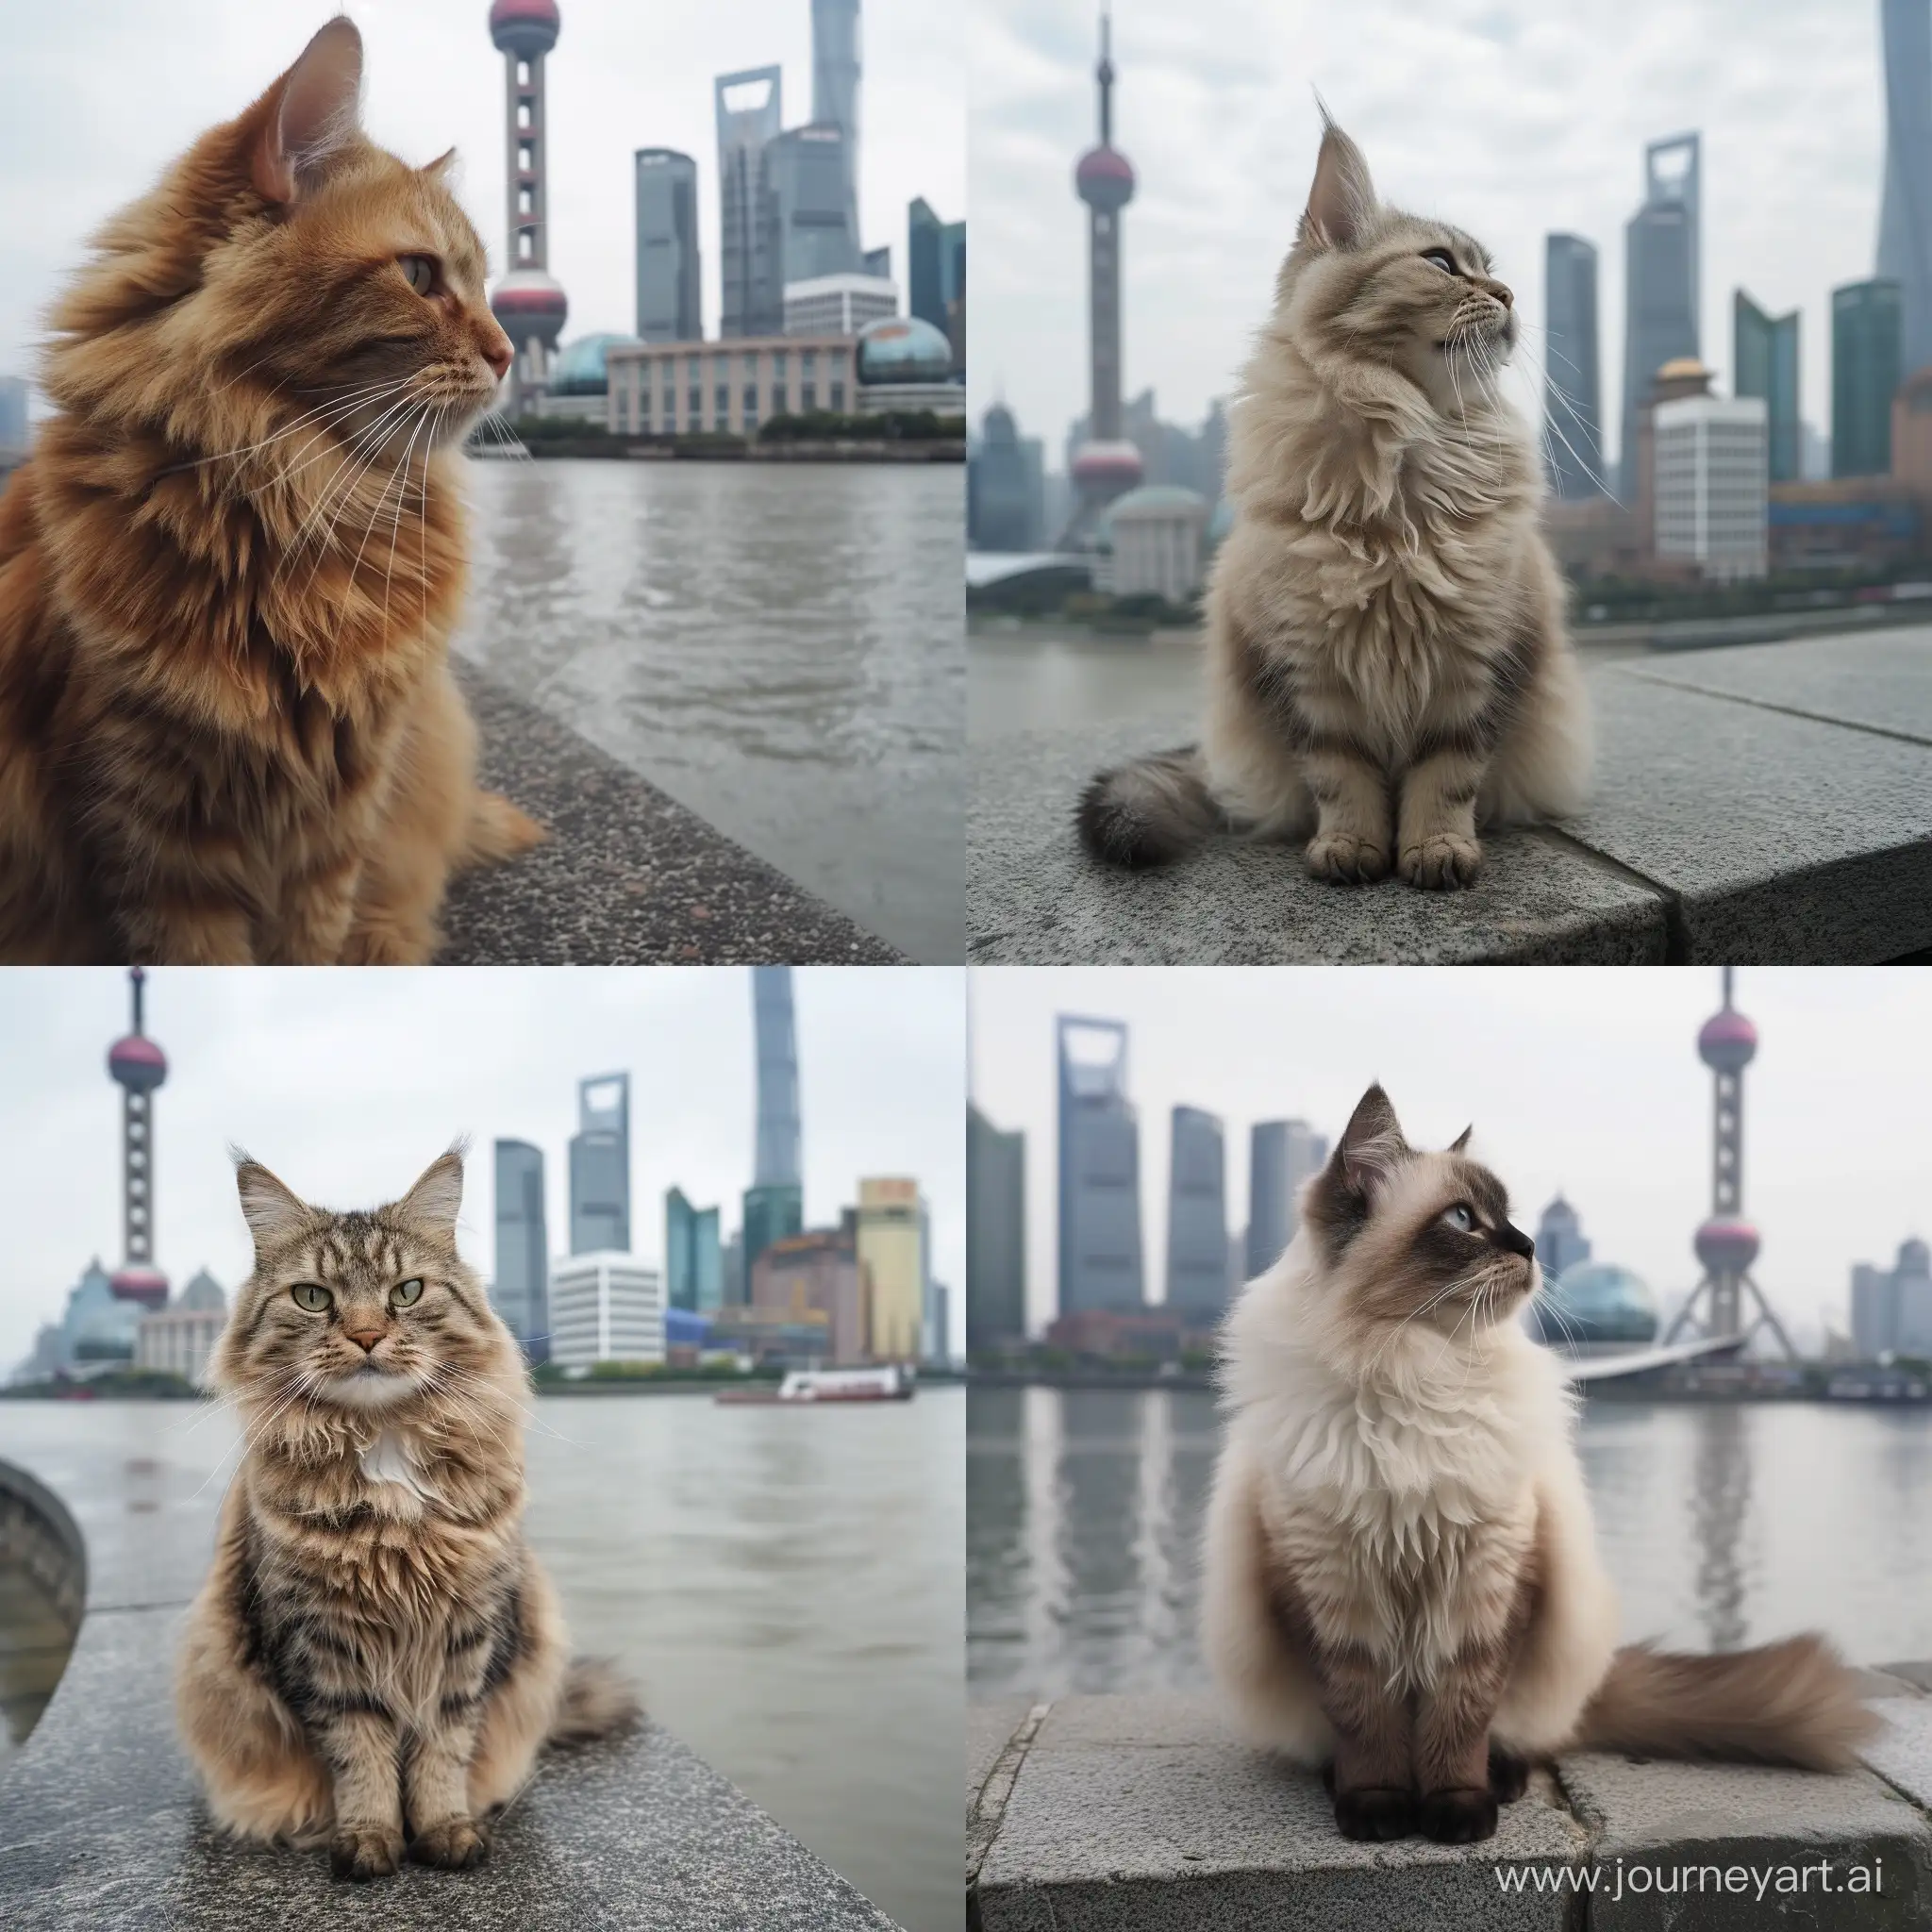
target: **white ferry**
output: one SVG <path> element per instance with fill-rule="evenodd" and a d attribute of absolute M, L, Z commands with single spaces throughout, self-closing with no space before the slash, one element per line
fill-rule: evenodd
<path fill-rule="evenodd" d="M 715 1399 L 720 1404 L 806 1404 L 910 1400 L 915 1391 L 915 1374 L 908 1366 L 893 1364 L 871 1368 L 791 1370 L 775 1388 L 736 1389 L 720 1391 Z"/>

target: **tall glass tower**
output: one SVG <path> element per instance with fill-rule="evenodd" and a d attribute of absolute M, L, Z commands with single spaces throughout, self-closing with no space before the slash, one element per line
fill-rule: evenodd
<path fill-rule="evenodd" d="M 579 1081 L 579 1132 L 570 1142 L 571 1253 L 575 1255 L 604 1251 L 629 1253 L 631 1241 L 628 1136 L 629 1075 L 622 1072 Z"/>
<path fill-rule="evenodd" d="M 1891 403 L 1907 371 L 1903 360 L 1904 292 L 1897 281 L 1873 279 L 1832 290 L 1832 474 L 1835 478 L 1888 475 L 1891 465 Z"/>
<path fill-rule="evenodd" d="M 1057 1021 L 1058 1073 L 1058 1311 L 1066 1315 L 1090 1309 L 1138 1310 L 1144 1305 L 1140 1207 L 1137 1114 L 1126 1093 L 1127 1029 L 1118 1022 L 1062 1017 Z"/>
<path fill-rule="evenodd" d="M 644 342 L 697 341 L 702 338 L 696 164 L 690 156 L 672 150 L 648 147 L 634 153 L 637 244 L 636 335 Z"/>
<path fill-rule="evenodd" d="M 800 1183 L 800 1120 L 795 1027 L 790 966 L 752 968 L 757 1070 L 757 1127 L 755 1183 L 760 1186 Z"/>
<path fill-rule="evenodd" d="M 1901 286 L 1902 370 L 1909 375 L 1932 361 L 1932 0 L 1881 0 L 1881 30 L 1884 55 L 1887 132 L 1876 275 Z"/>
<path fill-rule="evenodd" d="M 774 337 L 782 333 L 781 230 L 768 150 L 782 129 L 782 69 L 773 66 L 719 76 L 714 87 L 720 161 L 721 242 L 721 337 Z"/>
<path fill-rule="evenodd" d="M 1626 259 L 1625 350 L 1620 457 L 1621 500 L 1633 505 L 1638 498 L 1637 448 L 1639 413 L 1663 363 L 1682 357 L 1701 359 L 1699 292 L 1701 267 L 1700 225 L 1700 135 L 1690 133 L 1649 143 L 1645 150 L 1645 201 L 1625 227 Z"/>
<path fill-rule="evenodd" d="M 1328 1142 L 1302 1120 L 1258 1123 L 1251 1128 L 1250 1176 L 1250 1207 L 1245 1257 L 1246 1275 L 1251 1279 L 1272 1266 L 1291 1241 L 1298 1225 L 1297 1193 L 1304 1181 L 1321 1169 L 1328 1158 Z"/>
<path fill-rule="evenodd" d="M 841 157 L 846 237 L 855 266 L 859 250 L 858 169 L 859 165 L 861 58 L 860 44 L 860 0 L 812 0 L 813 80 L 812 117 L 814 124 L 837 127 L 842 135 Z"/>
<path fill-rule="evenodd" d="M 496 1140 L 494 1149 L 495 1278 L 490 1294 L 492 1304 L 533 1364 L 548 1359 L 547 1263 L 548 1250 L 544 1195 L 544 1158 L 539 1147 L 513 1140 Z"/>
<path fill-rule="evenodd" d="M 1181 1105 L 1172 1110 L 1166 1304 L 1191 1329 L 1215 1326 L 1225 1311 L 1230 1289 L 1224 1183 L 1224 1126 L 1217 1116 Z"/>
<path fill-rule="evenodd" d="M 1800 312 L 1795 309 L 1779 318 L 1768 315 L 1741 289 L 1734 292 L 1734 395 L 1759 398 L 1766 402 L 1769 441 L 1769 480 L 1774 483 L 1799 480 L 1801 471 L 1799 378 Z"/>
<path fill-rule="evenodd" d="M 1597 252 L 1592 242 L 1573 234 L 1551 234 L 1546 237 L 1545 424 L 1551 488 L 1558 498 L 1570 501 L 1602 494 L 1601 399 L 1598 325 Z"/>

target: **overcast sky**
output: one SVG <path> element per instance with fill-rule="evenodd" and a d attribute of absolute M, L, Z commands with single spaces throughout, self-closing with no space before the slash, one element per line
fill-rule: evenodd
<path fill-rule="evenodd" d="M 1829 419 L 1828 289 L 1874 273 L 1884 135 L 1876 0 L 1116 0 L 1116 141 L 1136 166 L 1140 189 L 1124 217 L 1125 390 L 1156 389 L 1163 419 L 1191 425 L 1232 385 L 1305 202 L 1321 131 L 1313 90 L 1363 146 L 1384 199 L 1452 220 L 1485 242 L 1532 325 L 1543 322 L 1543 235 L 1572 230 L 1599 248 L 1600 343 L 1607 444 L 1614 442 L 1622 398 L 1624 225 L 1641 199 L 1643 143 L 1690 129 L 1703 133 L 1702 356 L 1730 392 L 1732 289 L 1740 284 L 1774 313 L 1802 308 L 1802 415 L 1823 431 Z M 1095 137 L 1096 0 L 974 0 L 971 147 L 974 243 L 971 319 L 975 411 L 1002 393 L 1059 467 L 1066 426 L 1088 407 L 1085 210 L 1072 191 L 1074 162 Z"/>
<path fill-rule="evenodd" d="M 1002 970 L 973 974 L 972 1048 L 977 1105 L 998 1126 L 1027 1130 L 1028 1302 L 1035 1327 L 1052 1317 L 1055 1271 L 1055 1015 L 1064 1013 L 1128 1022 L 1130 1093 L 1139 1109 L 1143 1239 L 1149 1299 L 1164 1294 L 1170 1108 L 1190 1103 L 1223 1116 L 1230 1223 L 1238 1231 L 1247 1221 L 1248 1128 L 1257 1120 L 1304 1117 L 1333 1141 L 1368 1083 L 1382 1079 L 1414 1144 L 1441 1147 L 1473 1122 L 1475 1151 L 1499 1173 L 1525 1226 L 1559 1189 L 1578 1209 L 1597 1259 L 1630 1266 L 1668 1303 L 1695 1286 L 1691 1235 L 1709 1210 L 1711 1075 L 1695 1055 L 1696 1031 L 1722 1002 L 1715 969 L 1236 969 Z M 1846 1326 L 1850 1266 L 1860 1259 L 1890 1264 L 1906 1237 L 1932 1238 L 1932 977 L 1886 970 L 1750 968 L 1738 974 L 1738 1005 L 1759 1027 L 1760 1050 L 1745 1076 L 1744 1208 L 1764 1237 L 1756 1276 L 1775 1308 L 1816 1345 L 1821 1319 Z"/>
<path fill-rule="evenodd" d="M 322 0 L 64 0 L 11 13 L 0 75 L 0 206 L 7 208 L 8 272 L 0 280 L 0 373 L 30 374 L 42 313 L 102 218 L 142 192 L 205 127 L 237 114 L 290 62 L 335 8 Z M 715 334 L 719 313 L 717 165 L 712 81 L 721 73 L 781 62 L 786 125 L 811 118 L 810 0 L 705 0 L 705 4 L 636 5 L 631 0 L 561 0 L 562 33 L 548 64 L 550 265 L 571 300 L 567 339 L 602 329 L 628 333 L 635 324 L 632 153 L 644 145 L 679 148 L 698 159 L 705 326 Z M 417 165 L 456 144 L 463 160 L 458 189 L 500 274 L 505 251 L 504 61 L 488 38 L 486 0 L 347 0 L 365 41 L 365 123 L 372 136 Z M 937 0 L 863 0 L 860 218 L 867 246 L 891 242 L 903 305 L 907 205 L 922 194 L 949 221 L 963 213 L 965 172 L 962 12 Z"/>
<path fill-rule="evenodd" d="M 552 1253 L 567 1250 L 567 1141 L 575 1130 L 576 1079 L 616 1071 L 631 1073 L 632 1248 L 661 1263 L 664 1191 L 675 1183 L 698 1205 L 723 1203 L 724 1230 L 736 1227 L 755 1150 L 751 974 L 739 968 L 424 970 L 420 972 L 157 969 L 147 982 L 147 1029 L 169 1056 L 170 1075 L 156 1098 L 156 1258 L 176 1290 L 203 1264 L 229 1290 L 247 1273 L 251 1252 L 225 1148 L 240 1142 L 306 1198 L 341 1208 L 395 1199 L 457 1134 L 474 1137 L 458 1239 L 466 1257 L 489 1276 L 493 1261 L 492 1139 L 527 1140 L 544 1150 Z M 129 1022 L 125 974 L 113 969 L 16 969 L 0 975 L 0 1374 L 22 1357 L 92 1256 L 118 1266 L 121 1254 L 120 1091 L 106 1074 L 106 1053 Z M 911 1174 L 931 1201 L 936 1276 L 953 1287 L 953 1330 L 963 1335 L 962 973 L 927 969 L 800 969 L 794 974 L 808 1225 L 832 1224 L 863 1175 Z"/>

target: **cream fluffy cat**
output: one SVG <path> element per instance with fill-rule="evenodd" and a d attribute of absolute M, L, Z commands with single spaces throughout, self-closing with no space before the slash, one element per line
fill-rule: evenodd
<path fill-rule="evenodd" d="M 1079 804 L 1079 832 L 1096 858 L 1134 867 L 1169 862 L 1222 825 L 1267 838 L 1306 840 L 1309 871 L 1336 883 L 1371 882 L 1391 871 L 1425 889 L 1468 885 L 1481 862 L 1477 824 L 1564 814 L 1582 804 L 1591 756 L 1584 687 L 1563 628 L 1563 582 L 1537 524 L 1541 480 L 1531 437 L 1496 385 L 1518 334 L 1512 298 L 1479 242 L 1457 228 L 1381 206 L 1360 151 L 1333 125 L 1326 126 L 1308 203 L 1232 415 L 1227 489 L 1237 516 L 1213 567 L 1207 611 L 1208 696 L 1201 745 L 1141 759 L 1095 777 Z"/>
<path fill-rule="evenodd" d="M 1673 1656 L 1617 1644 L 1617 1603 L 1595 1550 L 1590 1506 L 1574 1445 L 1572 1398 L 1553 1357 L 1529 1339 L 1518 1318 L 1539 1280 L 1531 1239 L 1511 1224 L 1503 1185 L 1467 1154 L 1468 1132 L 1442 1154 L 1411 1150 L 1382 1089 L 1369 1089 L 1326 1168 L 1302 1191 L 1300 1231 L 1279 1262 L 1246 1287 L 1230 1318 L 1224 1349 L 1227 1424 L 1206 1529 L 1203 1636 L 1215 1674 L 1254 1736 L 1300 1762 L 1330 1771 L 1337 1824 L 1349 1838 L 1476 1840 L 1494 1832 L 1498 1805 L 1522 1794 L 1529 1763 L 1587 1747 L 1839 1769 L 1875 1725 L 1836 1654 L 1813 1634 L 1721 1657 Z"/>

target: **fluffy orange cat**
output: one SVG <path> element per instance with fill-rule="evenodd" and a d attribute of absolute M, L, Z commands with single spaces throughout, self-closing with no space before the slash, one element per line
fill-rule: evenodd
<path fill-rule="evenodd" d="M 457 477 L 462 436 L 493 397 L 513 351 L 485 305 L 482 243 L 441 178 L 447 158 L 414 170 L 367 140 L 357 118 L 363 50 L 355 25 L 338 17 L 241 118 L 204 134 L 152 192 L 111 219 L 54 313 L 44 388 L 58 408 L 0 502 L 0 961 L 412 963 L 432 958 L 449 873 L 527 848 L 542 831 L 506 800 L 476 789 L 475 731 L 446 665 L 464 586 L 466 536 Z"/>

